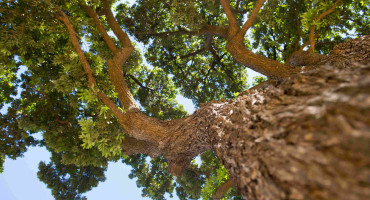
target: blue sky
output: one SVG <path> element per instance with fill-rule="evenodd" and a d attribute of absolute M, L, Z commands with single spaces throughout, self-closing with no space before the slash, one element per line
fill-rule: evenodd
<path fill-rule="evenodd" d="M 4 166 L 4 172 L 0 176 L 0 200 L 48 200 L 52 199 L 51 190 L 47 188 L 45 184 L 39 181 L 37 177 L 38 167 L 39 162 L 44 161 L 47 163 L 49 162 L 50 153 L 43 147 L 30 147 L 23 157 L 19 158 L 16 160 L 6 159 Z M 137 188 L 135 179 L 129 179 L 128 174 L 130 173 L 131 167 L 125 165 L 120 162 L 115 163 L 110 162 L 106 174 L 106 181 L 99 183 L 98 187 L 94 188 L 90 191 L 84 194 L 89 200 L 100 200 L 104 199 L 108 200 L 123 199 L 135 200 L 144 199 L 149 199 L 141 196 L 141 189 Z M 189 113 L 193 113 L 194 109 L 194 106 L 190 100 L 178 95 L 177 99 L 185 108 Z M 248 82 L 251 83 L 252 77 L 260 74 L 248 69 Z M 5 114 L 6 108 L 4 107 L 0 112 Z M 128 2 L 132 3 L 135 0 L 131 0 Z M 142 45 L 139 45 L 141 49 L 143 49 Z"/>

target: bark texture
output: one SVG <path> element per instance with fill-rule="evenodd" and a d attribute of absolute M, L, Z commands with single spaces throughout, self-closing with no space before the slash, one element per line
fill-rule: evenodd
<path fill-rule="evenodd" d="M 297 51 L 293 53 L 292 53 L 287 62 L 287 64 L 297 66 L 308 66 L 321 65 L 326 63 L 327 57 L 326 55 L 318 54 L 319 53 L 314 53 L 307 51 Z"/>
<path fill-rule="evenodd" d="M 252 90 L 246 95 L 238 97 L 238 99 L 226 102 L 221 105 L 208 104 L 218 115 L 218 125 L 211 128 L 216 132 L 213 147 L 235 181 L 238 189 L 246 199 L 367 199 L 370 195 L 370 69 L 369 62 L 370 48 L 370 37 L 366 36 L 339 46 L 341 50 L 334 51 L 333 55 L 329 57 L 329 62 L 333 64 L 344 63 L 353 63 L 345 65 L 325 65 L 286 80 L 278 85 L 271 85 L 263 90 Z M 341 56 L 344 52 L 351 52 L 355 57 Z"/>

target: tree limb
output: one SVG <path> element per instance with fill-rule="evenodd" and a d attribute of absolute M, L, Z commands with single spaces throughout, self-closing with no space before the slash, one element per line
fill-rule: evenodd
<path fill-rule="evenodd" d="M 84 53 L 81 48 L 81 47 L 77 38 L 77 34 L 74 29 L 73 26 L 69 20 L 68 16 L 62 11 L 61 11 L 59 7 L 57 7 L 58 12 L 56 16 L 57 19 L 64 23 L 64 24 L 67 28 L 70 38 L 72 44 L 74 48 L 77 53 L 84 70 L 87 76 L 88 80 L 88 84 L 89 88 L 93 91 L 96 91 L 94 87 L 97 85 L 96 82 L 95 78 L 93 76 L 93 72 L 87 59 Z M 123 113 L 118 109 L 116 105 L 113 101 L 109 99 L 107 95 L 100 91 L 98 91 L 97 94 L 98 96 L 102 101 L 104 103 L 108 106 L 117 118 L 122 118 Z"/>
<path fill-rule="evenodd" d="M 315 42 L 316 44 L 315 37 L 315 31 L 316 25 L 311 25 L 310 28 L 309 39 L 310 43 L 310 47 L 308 51 L 314 53 L 315 47 Z M 336 7 L 339 3 L 342 0 L 337 0 L 330 9 L 327 10 L 321 14 L 317 17 L 316 17 L 314 21 L 319 21 L 321 20 L 328 15 L 334 11 Z"/>
<path fill-rule="evenodd" d="M 339 3 L 341 0 L 337 0 L 330 9 L 324 12 L 315 19 L 318 21 L 320 21 L 321 20 L 328 15 L 334 11 L 336 7 Z"/>
<path fill-rule="evenodd" d="M 301 33 L 301 27 L 299 18 L 298 9 L 296 9 L 295 12 L 297 27 L 298 38 L 296 42 L 294 47 L 294 51 L 297 51 L 298 49 L 299 44 L 302 36 Z M 300 5 L 300 2 L 299 3 Z"/>
<path fill-rule="evenodd" d="M 111 13 L 110 5 L 108 1 L 109 0 L 101 0 L 103 4 L 103 11 L 107 19 L 109 25 L 112 29 L 114 33 L 120 41 L 121 42 L 123 47 L 125 48 L 130 47 L 132 46 L 131 42 L 127 34 L 123 31 L 113 15 L 112 11 Z"/>
<path fill-rule="evenodd" d="M 128 36 L 121 28 L 111 12 L 110 5 L 108 0 L 101 0 L 103 4 L 103 11 L 107 19 L 109 25 L 112 29 L 114 33 L 120 41 L 123 48 L 119 49 L 119 51 L 114 51 L 115 53 L 113 59 L 108 60 L 107 65 L 108 63 L 108 71 L 110 79 L 116 90 L 118 94 L 118 98 L 120 102 L 125 108 L 126 110 L 135 109 L 140 109 L 128 88 L 123 76 L 123 65 L 129 57 L 134 49 Z M 98 26 L 99 31 L 104 32 L 108 38 L 103 27 L 99 28 Z M 96 21 L 96 23 L 100 23 L 100 21 Z"/>
<path fill-rule="evenodd" d="M 229 0 L 220 0 L 220 2 L 227 17 L 230 24 L 229 30 L 232 35 L 236 33 L 239 28 L 239 25 L 236 18 L 235 14 L 232 9 Z"/>
<path fill-rule="evenodd" d="M 217 190 L 213 195 L 213 200 L 220 200 L 231 187 L 235 184 L 233 180 L 230 177 L 228 180 L 220 185 Z"/>
<path fill-rule="evenodd" d="M 136 77 L 130 74 L 127 74 L 127 76 L 128 76 L 137 84 L 141 87 L 147 89 L 151 91 L 154 91 L 154 89 L 143 85 Z"/>
<path fill-rule="evenodd" d="M 257 16 L 260 9 L 266 1 L 267 0 L 258 0 L 252 12 L 248 18 L 248 19 L 245 23 L 241 29 L 238 34 L 244 36 L 245 34 L 248 30 L 253 24 Z"/>
<path fill-rule="evenodd" d="M 204 47 L 191 53 L 184 55 L 178 57 L 181 59 L 183 59 L 191 57 L 201 53 L 205 51 L 206 50 Z M 177 57 L 172 57 L 172 58 L 167 61 L 171 61 L 177 59 Z"/>
<path fill-rule="evenodd" d="M 100 20 L 98 17 L 97 13 L 89 6 L 81 3 L 81 5 L 85 11 L 93 20 L 98 30 L 102 35 L 103 38 L 105 42 L 109 48 L 114 53 L 118 51 L 118 50 L 115 44 L 108 34 L 107 33 Z"/>

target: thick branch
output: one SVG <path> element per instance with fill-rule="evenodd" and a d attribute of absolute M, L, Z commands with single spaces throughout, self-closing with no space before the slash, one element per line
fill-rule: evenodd
<path fill-rule="evenodd" d="M 99 32 L 101 33 L 104 40 L 109 48 L 114 53 L 118 51 L 117 47 L 116 47 L 114 42 L 113 41 L 107 33 L 101 22 L 98 17 L 98 16 L 94 10 L 89 6 L 85 4 L 81 4 L 81 5 L 86 12 L 93 20 Z"/>
<path fill-rule="evenodd" d="M 108 1 L 109 0 L 101 0 L 103 4 L 103 10 L 106 17 L 109 25 L 112 29 L 114 33 L 120 41 L 121 42 L 123 47 L 126 48 L 131 47 L 132 45 L 130 40 L 127 34 L 123 31 L 113 15 L 112 11 L 111 13 L 110 5 Z"/>
<path fill-rule="evenodd" d="M 240 28 L 236 18 L 235 14 L 232 9 L 229 0 L 220 0 L 220 2 L 227 17 L 230 24 L 229 29 L 229 34 L 230 34 L 234 35 Z"/>
<path fill-rule="evenodd" d="M 316 27 L 315 25 L 311 25 L 309 30 L 310 32 L 309 36 L 309 40 L 310 48 L 308 50 L 309 52 L 314 53 L 316 40 L 314 39 L 316 38 L 315 33 L 315 27 Z"/>
<path fill-rule="evenodd" d="M 245 23 L 241 29 L 238 34 L 244 36 L 245 34 L 248 30 L 253 24 L 256 18 L 261 7 L 262 7 L 266 0 L 258 0 L 252 12 L 248 18 L 248 19 Z"/>
<path fill-rule="evenodd" d="M 280 79 L 288 77 L 296 74 L 301 72 L 302 68 L 300 67 L 292 66 L 285 64 L 279 62 L 254 53 L 246 48 L 243 42 L 243 38 L 237 37 L 228 40 L 226 48 L 236 62 L 256 71 L 271 78 L 276 78 Z"/>
<path fill-rule="evenodd" d="M 123 76 L 123 65 L 129 57 L 134 49 L 128 36 L 121 28 L 114 17 L 111 11 L 109 3 L 107 0 L 102 0 L 103 4 L 103 9 L 107 19 L 109 25 L 112 29 L 115 34 L 122 44 L 123 48 L 118 51 L 116 50 L 112 50 L 115 54 L 113 59 L 108 60 L 108 70 L 110 79 L 115 87 L 115 89 L 118 94 L 118 98 L 120 102 L 126 110 L 135 109 L 140 109 L 133 97 L 128 88 Z M 102 26 L 99 20 L 96 15 L 91 8 L 85 8 L 92 17 L 97 25 L 97 27 L 103 35 L 103 37 L 109 46 L 115 47 L 113 42 Z"/>
<path fill-rule="evenodd" d="M 229 189 L 235 185 L 234 181 L 230 178 L 228 180 L 220 185 L 217 190 L 213 195 L 213 200 L 220 200 L 225 194 Z"/>
<path fill-rule="evenodd" d="M 67 28 L 70 38 L 72 44 L 76 52 L 79 57 L 81 63 L 87 76 L 88 80 L 88 85 L 91 89 L 92 88 L 95 86 L 96 86 L 96 81 L 94 77 L 93 76 L 93 72 L 88 61 L 83 52 L 79 43 L 79 41 L 77 38 L 77 34 L 74 30 L 73 26 L 70 22 L 67 15 L 58 8 L 58 13 L 56 16 L 57 19 L 64 23 Z"/>
<path fill-rule="evenodd" d="M 328 15 L 334 11 L 336 7 L 339 3 L 341 0 L 337 0 L 330 9 L 324 12 L 315 19 L 318 21 L 320 21 L 321 20 Z"/>
<path fill-rule="evenodd" d="M 129 89 L 127 86 L 127 84 L 124 79 L 123 65 L 130 55 L 133 50 L 133 47 L 129 47 L 127 48 L 122 48 L 120 52 L 116 53 L 113 59 L 108 60 L 108 71 L 110 79 L 115 88 L 115 90 L 118 94 L 118 98 L 120 102 L 124 107 L 126 110 L 135 109 L 139 109 L 139 107 L 136 102 Z"/>

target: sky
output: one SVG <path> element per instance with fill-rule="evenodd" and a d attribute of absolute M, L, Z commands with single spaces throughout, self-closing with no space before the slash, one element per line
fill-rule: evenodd
<path fill-rule="evenodd" d="M 6 158 L 4 165 L 4 172 L 0 176 L 0 200 L 52 200 L 51 190 L 47 188 L 45 184 L 40 181 L 37 176 L 39 162 L 43 161 L 49 163 L 51 154 L 43 147 L 30 147 L 24 155 L 24 156 L 16 159 L 16 160 Z M 109 162 L 108 169 L 105 174 L 106 176 L 106 181 L 99 183 L 98 187 L 94 188 L 90 191 L 83 194 L 89 200 L 100 200 L 104 199 L 108 200 L 125 199 L 133 200 L 148 199 L 141 196 L 141 189 L 136 186 L 136 179 L 130 179 L 128 178 L 131 168 L 118 161 L 119 162 Z M 193 104 L 190 100 L 178 95 L 176 99 L 182 104 L 189 114 L 193 113 L 195 109 Z M 250 84 L 253 77 L 260 74 L 248 69 L 248 81 Z M 5 106 L 0 112 L 5 114 L 6 108 Z M 18 78 L 23 71 L 20 70 L 18 73 Z M 41 133 L 35 136 L 41 138 Z M 143 46 L 139 44 L 141 50 L 143 50 Z M 129 2 L 131 5 L 134 0 L 130 0 Z M 171 199 L 178 199 L 176 197 Z"/>

